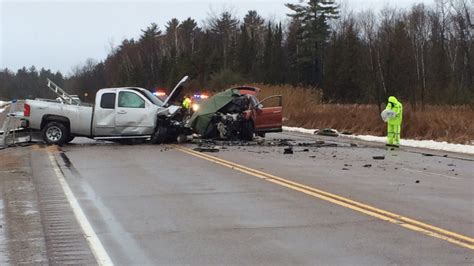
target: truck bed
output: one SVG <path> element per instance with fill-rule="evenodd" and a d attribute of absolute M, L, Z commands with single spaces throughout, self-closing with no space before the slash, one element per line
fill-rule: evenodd
<path fill-rule="evenodd" d="M 38 100 L 26 100 L 26 104 L 30 106 L 29 128 L 40 130 L 42 125 L 42 121 L 49 116 L 57 116 L 65 118 L 69 121 L 70 129 L 71 134 L 83 136 L 91 136 L 91 128 L 94 105 L 88 105 L 84 104 L 78 105 L 72 105 L 37 99 Z"/>

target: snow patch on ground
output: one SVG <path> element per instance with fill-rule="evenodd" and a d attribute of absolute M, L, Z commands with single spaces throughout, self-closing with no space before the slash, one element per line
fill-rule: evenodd
<path fill-rule="evenodd" d="M 317 130 L 315 129 L 308 129 L 297 127 L 291 127 L 283 126 L 282 128 L 284 131 L 295 132 L 307 134 L 315 134 L 313 133 Z"/>
<path fill-rule="evenodd" d="M 405 139 L 401 139 L 401 146 L 404 146 L 429 149 L 452 152 L 470 154 L 474 154 L 474 145 L 453 144 L 453 143 L 442 142 L 430 140 L 419 140 Z M 342 137 L 356 139 L 373 142 L 386 143 L 386 137 L 375 136 L 367 135 L 339 135 Z M 283 131 L 295 132 L 307 134 L 313 134 L 317 129 L 309 129 L 293 127 L 283 127 Z"/>

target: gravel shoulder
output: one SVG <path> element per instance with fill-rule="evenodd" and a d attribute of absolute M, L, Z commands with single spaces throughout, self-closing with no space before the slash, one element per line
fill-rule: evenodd
<path fill-rule="evenodd" d="M 33 183 L 32 172 L 30 165 L 30 152 L 28 147 L 19 147 L 0 150 L 0 259 L 0 264 L 4 265 L 33 264 L 48 264 L 46 253 L 45 239 L 42 228 L 41 217 L 38 207 L 38 200 L 34 182 Z"/>

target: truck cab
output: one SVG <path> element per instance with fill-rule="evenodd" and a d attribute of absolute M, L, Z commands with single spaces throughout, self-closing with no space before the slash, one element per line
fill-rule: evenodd
<path fill-rule="evenodd" d="M 95 110 L 93 121 L 93 134 L 95 137 L 106 136 L 126 136 L 151 135 L 154 131 L 157 117 L 156 115 L 163 105 L 163 102 L 146 90 L 141 88 L 126 87 L 126 88 L 103 89 L 98 92 L 96 97 Z"/>

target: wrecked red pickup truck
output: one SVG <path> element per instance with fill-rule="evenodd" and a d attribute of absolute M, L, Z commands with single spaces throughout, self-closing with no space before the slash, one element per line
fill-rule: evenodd
<path fill-rule="evenodd" d="M 268 132 L 282 132 L 282 95 L 276 95 L 268 97 L 260 101 L 257 97 L 260 90 L 259 88 L 244 86 L 230 88 L 217 94 L 201 105 L 200 109 L 192 116 L 188 123 L 194 130 L 204 138 L 214 138 L 234 140 L 238 139 L 245 140 L 252 140 L 255 134 L 263 136 Z"/>

